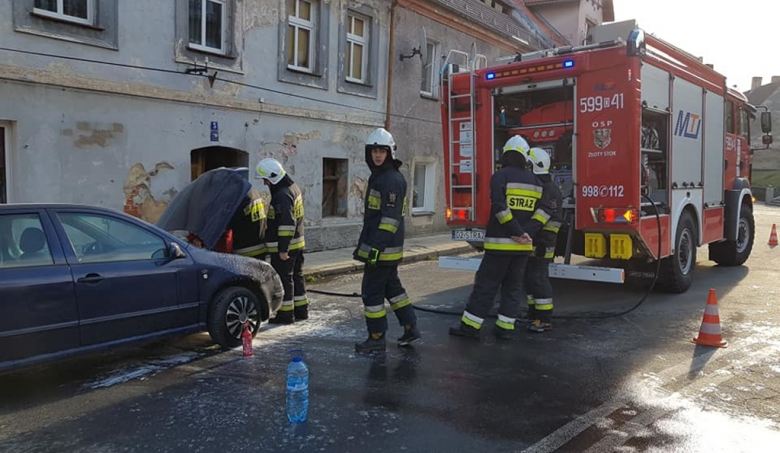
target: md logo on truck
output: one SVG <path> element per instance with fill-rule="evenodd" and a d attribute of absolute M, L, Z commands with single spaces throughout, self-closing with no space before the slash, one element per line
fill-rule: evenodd
<path fill-rule="evenodd" d="M 680 110 L 678 116 L 675 128 L 674 135 L 677 136 L 694 139 L 698 139 L 701 126 L 701 116 L 697 114 Z"/>

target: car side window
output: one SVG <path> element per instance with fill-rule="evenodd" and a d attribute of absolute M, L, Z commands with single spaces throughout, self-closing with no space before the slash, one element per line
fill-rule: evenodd
<path fill-rule="evenodd" d="M 156 235 L 132 223 L 112 217 L 89 213 L 60 212 L 58 216 L 73 249 L 80 263 L 93 263 L 160 259 L 165 256 L 166 245 L 164 241 Z"/>
<path fill-rule="evenodd" d="M 0 269 L 50 265 L 55 264 L 48 243 L 40 218 L 38 214 L 7 214 L 0 216 Z"/>

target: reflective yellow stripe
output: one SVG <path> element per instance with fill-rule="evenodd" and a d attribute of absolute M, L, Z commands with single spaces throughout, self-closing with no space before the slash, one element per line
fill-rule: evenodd
<path fill-rule="evenodd" d="M 541 198 L 542 193 L 537 191 L 521 189 L 507 189 L 506 192 L 507 195 L 515 195 L 529 197 L 537 199 Z"/>
<path fill-rule="evenodd" d="M 294 305 L 293 300 L 283 300 L 282 305 L 279 310 L 280 311 L 290 311 L 294 309 Z"/>
<path fill-rule="evenodd" d="M 295 235 L 295 231 L 290 231 L 282 230 L 280 229 L 277 234 L 278 234 L 279 237 L 291 237 Z"/>
<path fill-rule="evenodd" d="M 375 306 L 365 306 L 365 315 L 367 318 L 376 319 L 381 318 L 386 316 L 386 311 L 383 305 L 377 305 Z"/>
<path fill-rule="evenodd" d="M 308 299 L 301 299 L 303 300 L 298 300 L 294 301 L 294 306 L 297 307 L 307 306 L 308 304 Z"/>
<path fill-rule="evenodd" d="M 540 186 L 532 184 L 520 183 L 507 183 L 506 188 L 507 186 L 507 191 L 512 190 L 524 190 L 530 193 L 538 193 L 540 197 L 544 188 Z"/>
<path fill-rule="evenodd" d="M 534 213 L 532 217 L 532 220 L 536 220 L 538 221 L 544 225 L 549 221 L 550 215 L 544 211 L 540 209 L 537 209 Z"/>
<path fill-rule="evenodd" d="M 545 253 L 544 258 L 546 259 L 550 259 L 554 258 L 555 248 L 556 247 L 547 247 Z"/>
<path fill-rule="evenodd" d="M 494 238 L 486 237 L 484 240 L 484 246 L 485 250 L 508 251 L 533 251 L 533 244 L 519 244 L 511 239 L 501 238 Z"/>
<path fill-rule="evenodd" d="M 512 220 L 513 218 L 513 214 L 512 216 L 511 210 L 507 209 L 508 210 L 501 211 L 495 214 L 496 217 L 499 222 L 499 223 L 504 224 Z"/>
<path fill-rule="evenodd" d="M 403 258 L 403 247 L 387 247 L 384 251 L 380 252 L 379 256 L 378 261 L 386 261 L 384 262 L 393 261 L 397 261 Z"/>
<path fill-rule="evenodd" d="M 368 204 L 368 209 L 375 210 L 381 210 L 381 192 L 371 189 L 367 198 Z"/>
<path fill-rule="evenodd" d="M 496 326 L 505 330 L 514 330 L 515 327 L 514 324 L 510 324 L 502 321 L 501 320 L 497 320 L 496 322 Z"/>
<path fill-rule="evenodd" d="M 234 253 L 244 256 L 252 257 L 267 253 L 267 249 L 265 245 L 253 246 L 235 250 Z"/>
<path fill-rule="evenodd" d="M 305 241 L 303 236 L 299 237 L 291 240 L 289 245 L 288 250 L 297 250 L 303 248 L 305 245 Z M 268 248 L 267 251 L 271 253 L 275 253 L 279 251 L 278 242 L 270 242 L 266 244 Z"/>
<path fill-rule="evenodd" d="M 256 199 L 248 206 L 243 211 L 245 216 L 251 216 L 251 221 L 256 222 L 265 218 L 266 218 L 266 215 L 262 199 Z"/>
<path fill-rule="evenodd" d="M 505 330 L 514 330 L 515 326 L 515 318 L 508 317 L 498 314 L 498 318 L 496 322 L 496 326 Z"/>
<path fill-rule="evenodd" d="M 464 310 L 462 318 L 462 322 L 476 329 L 480 329 L 484 319 L 483 319 Z"/>
<path fill-rule="evenodd" d="M 398 228 L 396 226 L 384 223 L 380 223 L 379 225 L 379 229 L 382 230 L 388 231 L 392 233 L 396 233 Z"/>
<path fill-rule="evenodd" d="M 295 199 L 293 205 L 293 218 L 297 220 L 304 217 L 304 209 L 303 200 L 300 194 Z"/>
<path fill-rule="evenodd" d="M 562 222 L 558 221 L 548 221 L 543 228 L 544 231 L 548 231 L 556 233 L 558 233 L 561 226 L 562 226 Z"/>
<path fill-rule="evenodd" d="M 461 320 L 464 323 L 476 329 L 480 329 L 482 325 L 468 318 L 464 315 Z"/>
<path fill-rule="evenodd" d="M 272 220 L 275 219 L 275 211 L 273 207 L 274 206 L 269 206 L 268 212 L 267 214 L 267 218 Z"/>
<path fill-rule="evenodd" d="M 390 305 L 393 310 L 397 310 L 411 304 L 411 301 L 408 295 L 405 292 L 395 297 L 390 299 Z"/>
<path fill-rule="evenodd" d="M 536 309 L 539 310 L 544 311 L 548 311 L 553 309 L 553 299 L 551 298 L 547 298 L 543 299 L 537 299 L 536 302 Z"/>

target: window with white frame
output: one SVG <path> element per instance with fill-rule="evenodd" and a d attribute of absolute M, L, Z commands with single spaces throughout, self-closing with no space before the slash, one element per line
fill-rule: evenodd
<path fill-rule="evenodd" d="M 418 162 L 414 164 L 412 212 L 415 213 L 434 212 L 435 206 L 435 162 Z"/>
<path fill-rule="evenodd" d="M 287 64 L 290 69 L 312 73 L 314 69 L 315 38 L 316 24 L 315 0 L 287 0 L 288 23 L 287 40 Z"/>
<path fill-rule="evenodd" d="M 226 54 L 226 41 L 227 31 L 226 8 L 227 10 L 226 0 L 189 0 L 189 47 L 193 49 L 222 54 Z"/>
<path fill-rule="evenodd" d="M 427 45 L 427 58 L 422 67 L 422 78 L 420 91 L 422 95 L 435 97 L 437 86 L 437 57 L 438 43 L 428 40 Z"/>
<path fill-rule="evenodd" d="M 34 13 L 44 16 L 71 22 L 89 25 L 93 25 L 95 16 L 95 0 L 35 0 L 33 9 Z"/>
<path fill-rule="evenodd" d="M 368 48 L 369 50 L 368 42 L 369 38 L 368 21 L 363 17 L 350 12 L 347 19 L 348 23 L 346 39 L 347 39 L 346 58 L 345 64 L 347 65 L 346 80 L 352 82 L 363 83 L 367 82 Z"/>

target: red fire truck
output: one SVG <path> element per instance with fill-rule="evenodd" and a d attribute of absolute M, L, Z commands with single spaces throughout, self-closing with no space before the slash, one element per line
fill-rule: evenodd
<path fill-rule="evenodd" d="M 515 56 L 512 61 L 489 67 L 473 46 L 470 54 L 451 50 L 441 72 L 440 95 L 442 113 L 447 216 L 454 240 L 464 240 L 479 248 L 491 210 L 489 195 L 490 176 L 497 168 L 504 143 L 513 135 L 522 135 L 531 145 L 547 149 L 552 161 L 551 173 L 564 195 L 565 227 L 559 232 L 555 263 L 549 268 L 552 277 L 619 283 L 625 282 L 626 271 L 641 270 L 661 259 L 658 285 L 670 292 L 685 292 L 691 284 L 698 246 L 709 244 L 709 259 L 724 265 L 742 265 L 750 255 L 754 239 L 751 182 L 750 120 L 758 112 L 741 93 L 726 86 L 726 78 L 696 57 L 639 29 L 633 20 L 594 27 L 589 37 L 592 44 L 543 50 Z M 477 269 L 480 258 L 441 257 L 440 268 Z M 772 142 L 770 113 L 760 113 L 765 145 Z M 572 255 L 588 258 L 572 265 Z"/>

